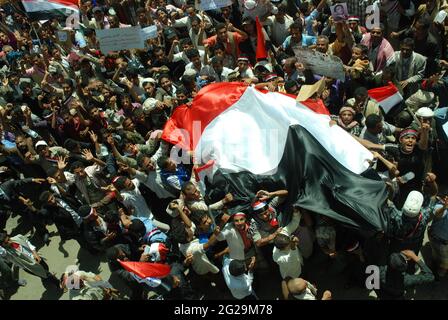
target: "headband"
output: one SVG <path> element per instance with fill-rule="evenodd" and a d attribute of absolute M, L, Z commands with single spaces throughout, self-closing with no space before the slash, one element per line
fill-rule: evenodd
<path fill-rule="evenodd" d="M 416 130 L 412 129 L 407 129 L 403 130 L 400 134 L 399 139 L 400 139 L 407 136 L 413 136 L 417 137 L 418 136 L 418 132 Z"/>

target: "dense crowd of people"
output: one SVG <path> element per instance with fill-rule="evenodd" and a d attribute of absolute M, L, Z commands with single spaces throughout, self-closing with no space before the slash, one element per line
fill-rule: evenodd
<path fill-rule="evenodd" d="M 281 290 L 284 299 L 337 299 L 336 295 L 305 280 L 302 271 L 317 253 L 325 256 L 324 263 L 341 258 L 345 264 L 344 270 L 353 285 L 365 288 L 366 265 L 379 265 L 381 270 L 380 285 L 376 292 L 379 299 L 403 299 L 408 288 L 444 278 L 448 270 L 448 197 L 440 192 L 447 183 L 448 153 L 448 92 L 448 24 L 446 0 L 383 0 L 375 2 L 380 10 L 380 24 L 366 29 L 366 7 L 374 3 L 370 0 L 270 0 L 233 0 L 230 6 L 208 11 L 199 10 L 200 1 L 174 0 L 79 0 L 79 28 L 67 25 L 63 19 L 30 20 L 20 1 L 5 1 L 0 8 L 0 134 L 0 297 L 8 299 L 8 289 L 27 284 L 15 275 L 13 265 L 41 278 L 43 285 L 62 290 L 68 289 L 73 299 L 116 299 L 124 297 L 106 281 L 89 270 L 76 270 L 59 275 L 52 274 L 52 261 L 42 259 L 29 234 L 5 232 L 15 228 L 12 217 L 17 215 L 30 226 L 33 236 L 46 244 L 55 239 L 47 227 L 55 224 L 62 244 L 73 238 L 94 256 L 107 256 L 111 274 L 118 276 L 129 290 L 129 299 L 212 299 L 205 291 L 215 287 L 215 299 L 225 290 L 236 299 L 257 299 L 257 291 L 264 286 L 263 271 L 279 279 L 272 291 Z M 324 77 L 324 87 L 311 97 L 322 101 L 331 114 L 330 125 L 340 126 L 374 154 L 372 166 L 388 188 L 387 210 L 389 230 L 366 239 L 339 222 L 314 212 L 295 207 L 292 219 L 286 223 L 281 219 L 288 190 L 253 190 L 256 195 L 249 212 L 229 213 L 235 195 L 229 194 L 214 204 L 201 192 L 191 164 L 177 163 L 170 155 L 174 146 L 161 139 L 163 126 L 178 106 L 191 103 L 201 88 L 216 82 L 243 82 L 258 89 L 281 92 L 296 96 L 303 86 L 315 83 L 323 77 L 294 55 L 296 46 L 338 57 L 344 65 L 345 81 Z M 96 30 L 136 26 L 157 26 L 157 37 L 146 40 L 144 48 L 101 53 Z M 160 279 L 141 279 L 124 268 L 120 261 L 137 261 L 170 265 L 170 274 Z M 368 90 L 385 86 L 392 82 L 404 99 L 387 113 L 369 94 Z M 432 250 L 431 269 L 419 256 L 427 230 Z M 340 2 L 347 3 L 348 19 L 333 19 L 329 7 Z M 263 40 L 268 56 L 258 60 L 257 47 Z M 73 276 L 81 282 L 80 288 L 67 285 Z M 256 16 L 263 27 L 263 38 L 257 30 Z M 58 36 L 66 31 L 67 40 Z"/>

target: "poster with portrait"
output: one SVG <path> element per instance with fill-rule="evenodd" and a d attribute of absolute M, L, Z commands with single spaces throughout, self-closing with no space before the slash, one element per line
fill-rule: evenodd
<path fill-rule="evenodd" d="M 348 11 L 347 4 L 345 3 L 338 3 L 330 7 L 332 17 L 335 22 L 347 20 L 348 16 L 349 16 Z"/>

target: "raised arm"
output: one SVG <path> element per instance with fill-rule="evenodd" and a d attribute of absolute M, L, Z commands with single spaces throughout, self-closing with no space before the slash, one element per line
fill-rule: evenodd
<path fill-rule="evenodd" d="M 242 36 L 242 41 L 245 41 L 248 37 L 247 33 L 246 33 L 243 31 L 235 27 L 230 23 L 228 23 L 228 30 L 231 32 L 235 32 Z"/>
<path fill-rule="evenodd" d="M 428 149 L 429 131 L 431 128 L 430 124 L 426 123 L 422 123 L 420 129 L 420 138 L 418 143 L 419 149 L 425 151 Z"/>
<path fill-rule="evenodd" d="M 100 165 L 98 166 L 105 167 L 106 165 L 106 163 L 99 159 L 93 156 L 92 152 L 88 149 L 83 149 L 82 152 L 83 157 L 88 161 L 90 161 L 95 162 L 93 163 Z"/>
<path fill-rule="evenodd" d="M 435 219 L 441 219 L 443 216 L 445 212 L 448 208 L 448 196 L 445 196 L 443 199 L 439 197 L 438 198 L 439 201 L 441 202 L 442 206 L 434 211 L 434 215 Z"/>

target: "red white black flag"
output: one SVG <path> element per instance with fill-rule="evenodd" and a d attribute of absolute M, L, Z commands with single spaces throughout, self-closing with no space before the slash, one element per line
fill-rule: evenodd
<path fill-rule="evenodd" d="M 194 99 L 191 106 L 178 106 L 164 128 L 162 139 L 193 152 L 195 160 L 203 166 L 196 176 L 205 184 L 207 196 L 218 199 L 228 192 L 232 192 L 237 197 L 238 210 L 248 209 L 255 194 L 260 189 L 269 190 L 288 189 L 290 194 L 288 198 L 291 205 L 297 205 L 308 210 L 329 216 L 349 226 L 367 229 L 384 230 L 385 224 L 380 208 L 386 199 L 386 189 L 384 183 L 363 177 L 373 155 L 340 127 L 331 125 L 327 109 L 312 105 L 315 111 L 290 96 L 275 92 L 263 92 L 241 83 L 219 83 L 209 85 L 202 89 Z"/>

